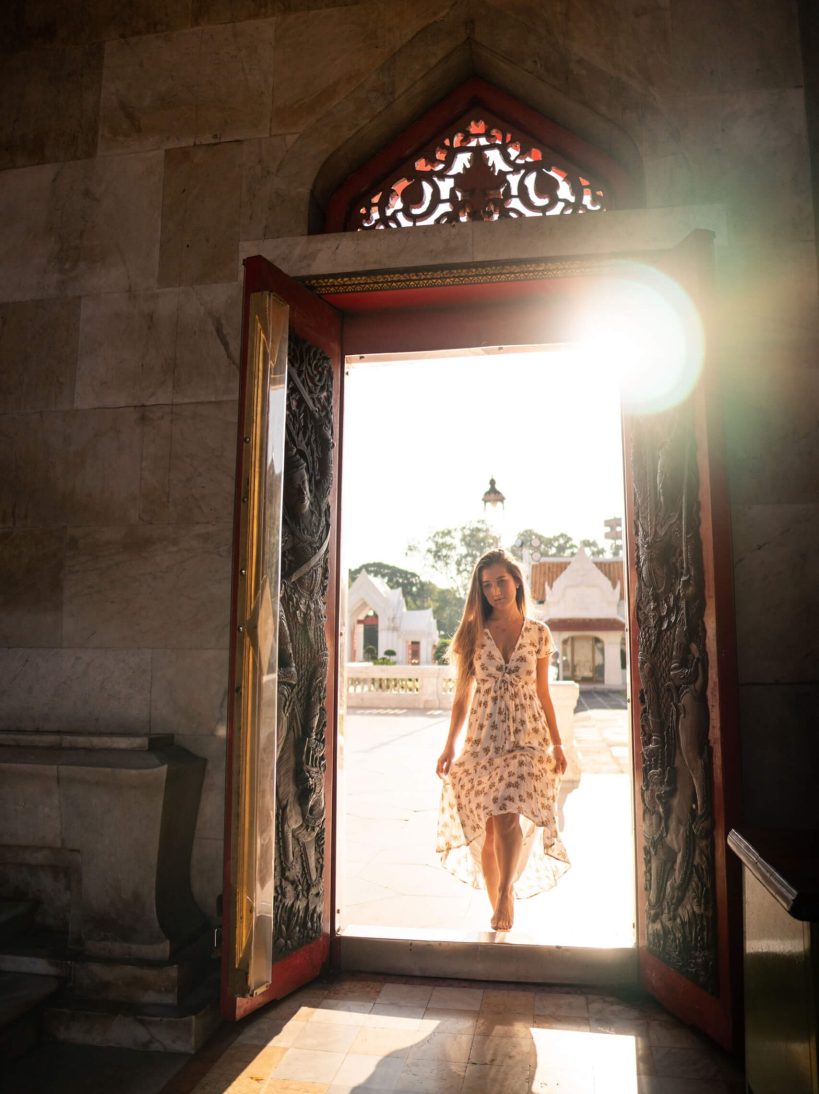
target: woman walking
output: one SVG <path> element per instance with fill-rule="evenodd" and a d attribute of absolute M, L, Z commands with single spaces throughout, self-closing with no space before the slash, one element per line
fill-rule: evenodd
<path fill-rule="evenodd" d="M 570 864 L 557 830 L 556 803 L 559 778 L 567 770 L 548 684 L 549 660 L 555 646 L 547 625 L 526 617 L 526 597 L 522 573 L 515 559 L 500 548 L 483 554 L 473 571 L 463 616 L 451 645 L 457 668 L 456 688 L 447 743 L 437 762 L 437 773 L 444 781 L 439 818 L 437 849 L 446 868 L 475 887 L 485 885 L 493 907 L 492 928 L 503 932 L 513 927 L 515 896 L 526 897 L 552 887 Z M 456 743 L 468 715 L 467 733 L 463 750 L 455 760 Z"/>

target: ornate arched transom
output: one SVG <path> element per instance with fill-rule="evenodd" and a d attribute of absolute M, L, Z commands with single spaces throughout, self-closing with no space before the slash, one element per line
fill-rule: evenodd
<path fill-rule="evenodd" d="M 545 216 L 601 212 L 618 204 L 614 190 L 622 170 L 601 152 L 482 80 L 472 79 L 440 103 L 360 169 L 337 192 L 328 207 L 327 230 L 369 230 Z"/>

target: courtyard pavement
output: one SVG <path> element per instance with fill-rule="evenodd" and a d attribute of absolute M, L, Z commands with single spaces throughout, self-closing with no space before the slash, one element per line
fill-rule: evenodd
<path fill-rule="evenodd" d="M 360 933 L 368 926 L 380 935 L 392 929 L 401 937 L 413 932 L 420 938 L 468 938 L 489 931 L 490 906 L 484 891 L 469 888 L 442 869 L 434 851 L 440 783 L 433 770 L 447 734 L 449 715 L 446 711 L 424 712 L 389 710 L 347 712 L 341 745 L 341 779 L 339 893 L 340 927 Z M 582 692 L 574 720 L 576 748 L 581 772 L 579 785 L 565 785 L 561 828 L 573 866 L 554 890 L 517 903 L 515 928 L 503 941 L 572 946 L 631 946 L 634 940 L 634 849 L 627 711 L 623 693 L 591 688 Z"/>

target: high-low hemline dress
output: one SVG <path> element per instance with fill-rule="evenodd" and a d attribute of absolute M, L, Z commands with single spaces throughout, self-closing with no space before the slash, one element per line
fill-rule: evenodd
<path fill-rule="evenodd" d="M 465 745 L 444 781 L 441 798 L 436 849 L 446 869 L 475 888 L 485 887 L 480 861 L 487 817 L 508 812 L 520 813 L 524 839 L 514 890 L 515 897 L 529 897 L 553 887 L 571 865 L 557 829 L 557 798 L 559 783 L 546 717 L 536 691 L 537 660 L 550 657 L 555 645 L 548 627 L 540 622 L 526 618 L 509 661 L 505 662 L 488 629 L 483 631 L 474 662 L 475 688 L 470 707 Z"/>

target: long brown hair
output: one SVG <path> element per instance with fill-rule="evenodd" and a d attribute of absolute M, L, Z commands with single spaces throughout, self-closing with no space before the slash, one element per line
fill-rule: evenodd
<path fill-rule="evenodd" d="M 450 656 L 455 659 L 457 669 L 456 694 L 464 694 L 474 673 L 474 660 L 480 637 L 492 613 L 492 609 L 481 588 L 482 572 L 486 567 L 502 563 L 517 585 L 516 602 L 522 618 L 526 617 L 527 605 L 526 589 L 522 571 L 516 559 L 501 547 L 485 552 L 476 562 L 470 581 L 463 614 L 450 646 Z"/>

